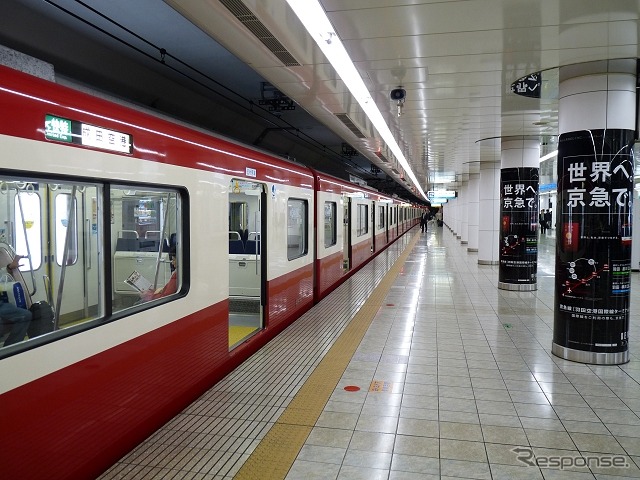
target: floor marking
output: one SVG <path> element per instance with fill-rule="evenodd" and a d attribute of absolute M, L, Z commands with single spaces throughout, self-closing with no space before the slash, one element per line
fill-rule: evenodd
<path fill-rule="evenodd" d="M 369 392 L 391 392 L 393 387 L 393 383 L 384 381 L 374 380 L 370 383 Z"/>
<path fill-rule="evenodd" d="M 377 312 L 384 304 L 384 300 L 395 280 L 400 273 L 406 260 L 421 236 L 416 233 L 361 308 L 355 315 L 285 410 L 240 469 L 233 479 L 240 480 L 280 480 L 285 478 L 345 370 Z"/>

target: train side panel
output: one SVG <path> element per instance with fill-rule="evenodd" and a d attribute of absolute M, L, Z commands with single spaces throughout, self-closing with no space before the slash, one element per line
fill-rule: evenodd
<path fill-rule="evenodd" d="M 312 177 L 310 171 L 238 145 L 6 69 L 0 69 L 0 107 L 15 114 L 0 119 L 0 142 L 3 152 L 0 175 L 10 179 L 30 176 L 46 182 L 94 181 L 100 184 L 118 183 L 178 186 L 188 194 L 188 231 L 183 233 L 185 274 L 181 291 L 170 300 L 147 308 L 132 307 L 88 323 L 89 329 L 74 327 L 25 342 L 27 349 L 12 344 L 10 354 L 0 354 L 0 403 L 5 421 L 0 428 L 0 447 L 3 475 L 9 478 L 58 478 L 94 478 L 277 334 L 312 303 L 311 249 L 289 261 L 286 242 L 276 232 L 287 224 L 287 197 L 294 197 L 313 212 Z M 248 176 L 265 183 L 274 178 L 282 179 L 283 196 L 269 206 L 275 237 L 268 240 L 274 249 L 283 240 L 268 279 L 269 289 L 277 301 L 270 305 L 264 330 L 231 352 L 228 343 L 228 191 L 232 178 Z M 135 147 L 130 155 L 117 154 L 44 140 L 44 124 L 47 113 L 132 133 Z M 310 234 L 306 242 L 314 241 L 308 220 L 305 226 Z M 98 212 L 97 218 L 108 220 L 109 216 Z"/>

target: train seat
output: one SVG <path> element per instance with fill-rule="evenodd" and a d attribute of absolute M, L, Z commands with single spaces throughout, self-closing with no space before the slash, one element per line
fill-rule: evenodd
<path fill-rule="evenodd" d="M 139 246 L 139 240 L 135 238 L 117 238 L 115 250 L 118 251 L 132 251 L 134 252 L 138 250 Z"/>
<path fill-rule="evenodd" d="M 229 239 L 229 254 L 237 255 L 245 253 L 245 243 L 242 239 L 242 235 L 241 231 L 228 231 Z"/>
<path fill-rule="evenodd" d="M 253 255 L 260 254 L 260 242 L 255 240 L 248 240 L 245 246 L 245 252 L 248 254 Z"/>

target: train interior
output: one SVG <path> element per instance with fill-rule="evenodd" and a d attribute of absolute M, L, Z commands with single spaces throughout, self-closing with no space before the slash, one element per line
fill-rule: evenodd
<path fill-rule="evenodd" d="M 229 191 L 229 308 L 229 345 L 230 349 L 240 344 L 263 328 L 263 305 L 265 282 L 263 271 L 263 263 L 266 252 L 261 243 L 265 237 L 262 230 L 263 222 L 266 188 L 262 183 L 236 179 L 232 179 Z"/>

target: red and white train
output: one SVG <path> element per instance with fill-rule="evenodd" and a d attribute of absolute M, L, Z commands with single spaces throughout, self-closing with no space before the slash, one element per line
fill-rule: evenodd
<path fill-rule="evenodd" d="M 15 332 L 26 325 L 0 318 L 0 468 L 3 478 L 94 478 L 269 341 L 348 277 L 419 221 L 420 208 L 219 137 L 0 66 L 0 260 L 24 254 L 19 272 L 0 278 L 0 289 L 19 281 L 26 293 L 26 307 L 47 302 L 55 313 L 52 320 L 34 318 L 17 342 Z"/>

